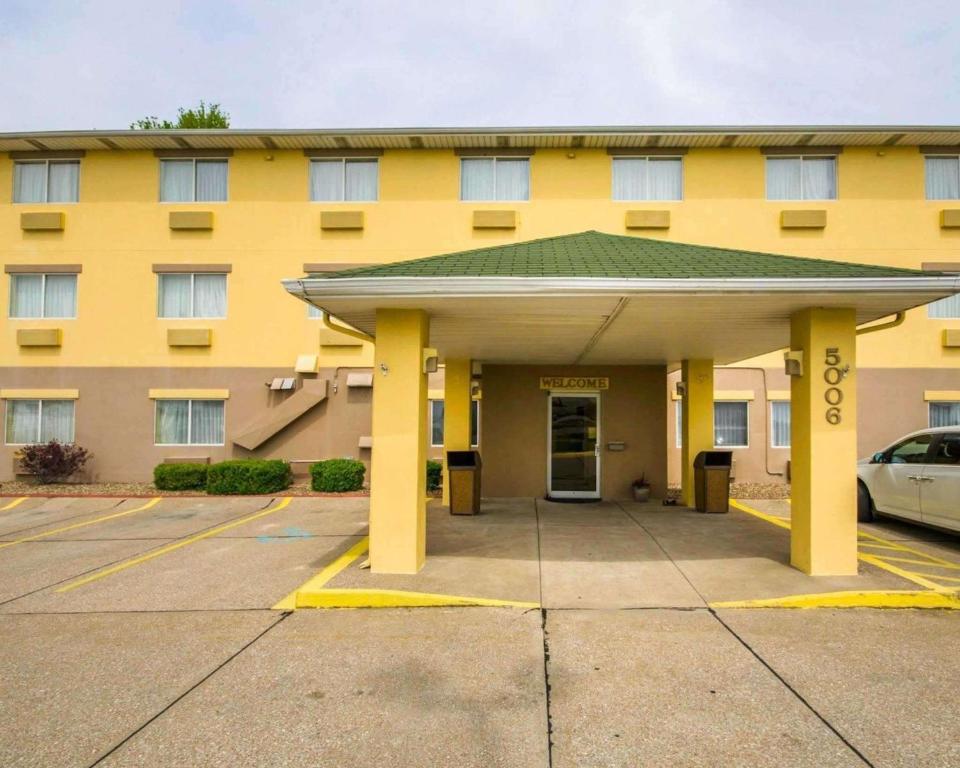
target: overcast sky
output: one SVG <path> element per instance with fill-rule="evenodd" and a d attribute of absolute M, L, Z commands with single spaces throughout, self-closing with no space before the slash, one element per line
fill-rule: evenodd
<path fill-rule="evenodd" d="M 0 131 L 123 128 L 142 115 L 174 116 L 178 106 L 219 101 L 237 128 L 540 125 L 819 123 L 960 123 L 960 26 L 957 1 L 812 1 L 608 0 L 516 0 L 509 2 L 314 0 L 295 2 L 136 0 L 0 0 Z"/>

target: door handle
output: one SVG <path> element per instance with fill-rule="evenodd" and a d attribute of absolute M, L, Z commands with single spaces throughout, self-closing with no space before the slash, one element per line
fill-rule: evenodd
<path fill-rule="evenodd" d="M 918 479 L 922 482 L 932 482 L 936 479 L 932 477 L 922 476 Z"/>
<path fill-rule="evenodd" d="M 907 478 L 917 482 L 921 481 L 921 477 L 916 475 L 908 475 Z"/>

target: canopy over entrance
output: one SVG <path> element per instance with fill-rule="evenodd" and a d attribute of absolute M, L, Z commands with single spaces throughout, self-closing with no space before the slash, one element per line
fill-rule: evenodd
<path fill-rule="evenodd" d="M 711 247 L 590 231 L 581 233 L 348 270 L 284 281 L 286 290 L 374 337 L 377 309 L 422 309 L 430 318 L 430 342 L 444 358 L 468 358 L 497 363 L 602 364 L 673 363 L 686 358 L 709 358 L 722 365 L 788 346 L 791 315 L 807 307 L 855 309 L 857 323 L 864 323 L 959 292 L 960 278 L 946 274 Z"/>

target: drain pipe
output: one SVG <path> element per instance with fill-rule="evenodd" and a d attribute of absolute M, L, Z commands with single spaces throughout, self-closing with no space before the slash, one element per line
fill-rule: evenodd
<path fill-rule="evenodd" d="M 329 330 L 346 335 L 364 342 L 371 343 L 375 342 L 374 338 L 360 331 L 339 324 L 335 324 L 331 322 L 329 313 L 325 310 L 322 310 L 321 320 L 324 326 Z"/>
<path fill-rule="evenodd" d="M 897 327 L 903 323 L 906 317 L 906 311 L 901 311 L 896 313 L 893 320 L 873 326 L 867 326 L 856 329 L 856 335 L 858 336 L 874 332 L 885 330 L 892 328 Z"/>

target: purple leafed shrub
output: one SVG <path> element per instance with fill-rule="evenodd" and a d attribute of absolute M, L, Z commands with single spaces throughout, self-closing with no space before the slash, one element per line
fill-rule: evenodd
<path fill-rule="evenodd" d="M 29 445 L 22 448 L 17 455 L 24 470 L 37 478 L 40 483 L 49 483 L 65 480 L 83 468 L 91 456 L 90 451 L 75 444 L 63 444 L 55 439 L 48 442 Z"/>

